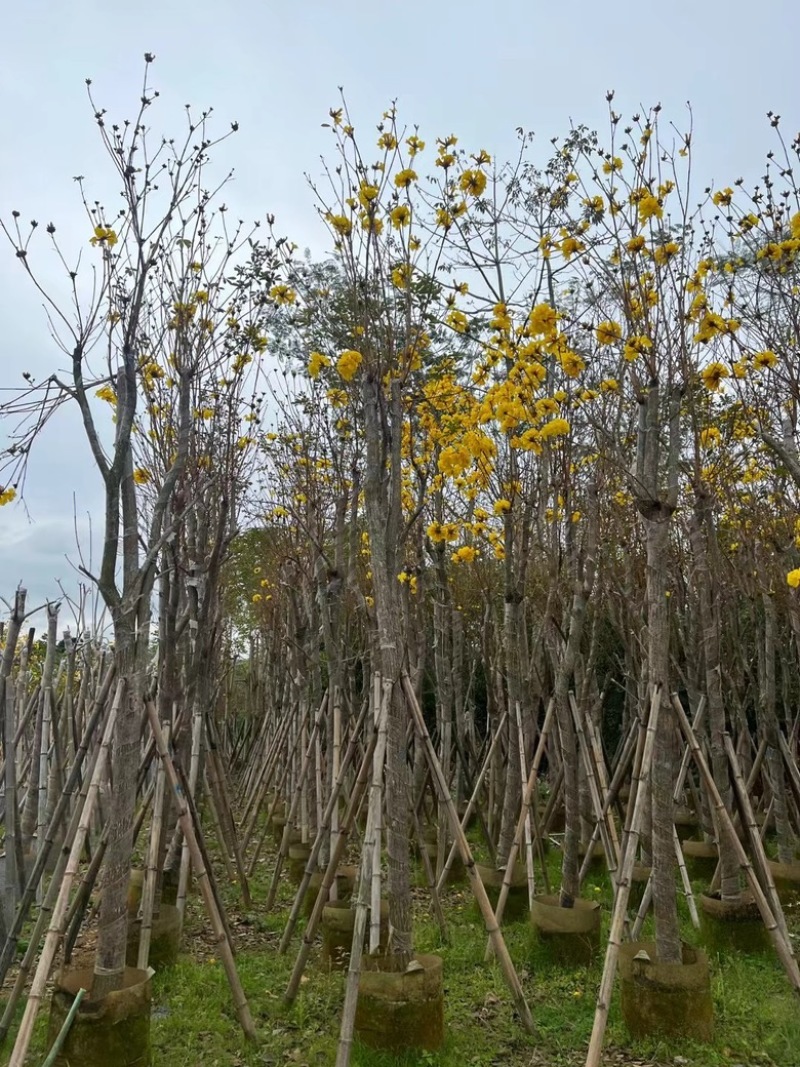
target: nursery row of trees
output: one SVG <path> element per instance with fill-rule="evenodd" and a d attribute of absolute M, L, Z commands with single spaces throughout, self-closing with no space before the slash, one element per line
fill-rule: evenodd
<path fill-rule="evenodd" d="M 663 127 L 659 108 L 624 119 L 609 94 L 609 128 L 602 138 L 581 126 L 552 141 L 543 160 L 532 136 L 521 133 L 518 159 L 501 164 L 486 149 L 406 127 L 393 107 L 372 130 L 355 129 L 344 103 L 329 113 L 333 155 L 313 195 L 330 235 L 330 255 L 315 261 L 266 228 L 235 222 L 210 186 L 209 160 L 226 139 L 211 134 L 211 113 L 187 117 L 185 137 L 154 142 L 145 120 L 155 96 L 146 78 L 138 117 L 118 126 L 91 104 L 124 197 L 117 213 L 84 196 L 91 257 L 76 264 L 51 223 L 46 236 L 65 274 L 61 291 L 43 282 L 36 222 L 25 229 L 17 212 L 1 223 L 23 271 L 40 294 L 67 369 L 33 381 L 0 411 L 14 423 L 4 455 L 2 504 L 20 494 L 40 429 L 66 401 L 76 403 L 106 497 L 100 563 L 80 567 L 98 590 L 111 620 L 117 709 L 93 998 L 120 987 L 125 967 L 128 880 L 137 805 L 149 781 L 141 725 L 149 701 L 172 734 L 176 759 L 189 766 L 193 735 L 214 746 L 222 707 L 224 746 L 239 774 L 249 842 L 282 746 L 291 743 L 302 792 L 304 833 L 325 831 L 321 862 L 334 852 L 343 805 L 336 799 L 342 755 L 371 703 L 386 794 L 368 829 L 386 838 L 392 964 L 402 971 L 413 958 L 409 844 L 427 774 L 450 789 L 438 795 L 440 825 L 471 794 L 493 745 L 481 805 L 487 844 L 500 867 L 520 847 L 521 813 L 532 848 L 538 833 L 531 804 L 531 763 L 546 753 L 550 786 L 564 804 L 565 830 L 559 903 L 572 909 L 580 893 L 581 854 L 600 833 L 613 870 L 621 859 L 616 829 L 597 810 L 595 785 L 649 723 L 654 736 L 640 841 L 650 863 L 658 958 L 680 962 L 673 800 L 681 752 L 674 694 L 705 735 L 714 782 L 723 798 L 731 796 L 729 733 L 746 778 L 755 760 L 784 863 L 793 861 L 799 827 L 796 770 L 800 560 L 797 337 L 800 200 L 792 170 L 800 145 L 783 141 L 778 117 L 771 117 L 775 143 L 759 185 L 696 189 L 691 180 L 692 133 Z M 25 612 L 19 603 L 6 638 L 2 676 L 6 689 L 6 768 L 29 766 L 22 841 L 30 844 L 33 796 L 69 750 L 42 742 L 46 711 L 27 721 L 38 732 L 10 759 L 25 700 L 18 638 Z M 704 800 L 705 827 L 719 837 L 722 899 L 738 901 L 743 890 L 741 858 Z M 248 674 L 237 711 L 227 699 L 232 666 Z M 163 819 L 158 855 L 166 857 L 175 811 Z M 442 833 L 435 867 L 440 875 L 450 840 Z M 316 778 L 301 769 L 315 744 Z M 437 751 L 427 750 L 419 705 Z M 49 799 L 39 812 L 42 843 Z"/>

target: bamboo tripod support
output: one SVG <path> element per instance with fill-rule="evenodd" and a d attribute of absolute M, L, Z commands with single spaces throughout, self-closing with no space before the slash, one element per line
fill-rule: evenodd
<path fill-rule="evenodd" d="M 15 954 L 17 939 L 27 917 L 59 827 L 64 817 L 79 779 L 83 764 L 89 752 L 91 740 L 103 713 L 115 674 L 113 662 L 105 676 L 92 711 L 87 721 L 65 785 L 54 810 L 42 849 L 38 852 L 5 942 L 0 957 L 0 983 L 4 980 Z"/>
<path fill-rule="evenodd" d="M 648 786 L 661 700 L 661 688 L 657 687 L 653 690 L 646 727 L 633 811 L 624 845 L 623 854 L 615 896 L 611 924 L 592 1031 L 585 1067 L 599 1067 L 615 978 L 620 944 L 623 932 L 630 890 L 630 876 L 635 863 L 644 811 L 644 804 Z"/>
<path fill-rule="evenodd" d="M 293 824 L 300 807 L 302 794 L 315 749 L 316 742 L 325 717 L 328 701 L 326 692 L 319 709 L 303 756 L 290 807 L 287 813 L 280 844 L 276 858 L 275 865 L 265 907 L 269 912 L 274 905 L 277 894 L 280 876 L 284 859 L 288 853 L 290 836 Z"/>
<path fill-rule="evenodd" d="M 494 733 L 491 743 L 478 775 L 464 815 L 461 821 L 462 830 L 466 829 L 470 818 L 476 807 L 479 794 L 501 736 L 508 714 L 507 709 L 502 715 L 498 728 Z M 437 882 L 437 891 L 442 891 L 458 850 L 458 843 L 454 840 L 451 845 L 449 853 L 442 872 Z"/>
<path fill-rule="evenodd" d="M 323 833 L 331 826 L 333 811 L 338 805 L 345 778 L 354 759 L 358 745 L 358 736 L 367 711 L 364 706 L 352 731 L 348 745 L 339 767 L 339 771 L 325 809 L 322 822 L 314 842 L 279 945 L 279 953 L 284 954 L 287 950 L 295 929 L 310 881 L 315 871 L 323 842 Z M 334 881 L 336 869 L 345 851 L 350 831 L 363 795 L 368 773 L 367 756 L 371 757 L 377 738 L 373 731 L 352 792 L 345 819 L 340 825 L 311 917 L 308 921 L 304 933 L 304 941 L 309 937 L 309 949 L 326 900 L 326 895 Z"/>
<path fill-rule="evenodd" d="M 522 805 L 510 851 L 506 861 L 506 868 L 495 911 L 496 923 L 501 924 L 509 893 L 515 864 L 522 840 L 525 819 L 531 807 L 531 802 L 538 778 L 538 772 L 544 753 L 547 739 L 553 718 L 555 702 L 551 699 L 549 703 L 526 784 L 522 800 Z M 488 939 L 485 951 L 484 960 L 488 962 L 493 956 L 493 940 Z M 541 858 L 544 867 L 544 857 Z"/>
<path fill-rule="evenodd" d="M 217 950 L 230 986 L 238 1019 L 246 1036 L 252 1041 L 258 1040 L 246 998 L 239 979 L 231 944 L 228 938 L 223 920 L 213 892 L 186 798 L 160 728 L 156 707 L 152 701 L 147 701 L 147 713 L 159 756 L 175 796 L 178 812 L 178 818 L 185 840 L 188 844 L 195 873 L 216 939 Z"/>
<path fill-rule="evenodd" d="M 693 755 L 697 766 L 705 782 L 722 828 L 728 837 L 746 877 L 765 925 L 775 946 L 779 958 L 795 991 L 800 994 L 800 971 L 792 952 L 790 942 L 784 933 L 785 921 L 778 901 L 777 913 L 780 917 L 781 925 L 772 910 L 738 835 L 701 750 L 700 745 L 676 694 L 672 694 L 672 705 Z M 763 848 L 760 839 L 756 834 L 757 842 L 753 842 L 754 849 L 763 857 Z M 738 770 L 738 760 L 734 769 L 734 781 Z M 750 807 L 745 793 L 743 798 Z"/>
<path fill-rule="evenodd" d="M 386 724 L 391 694 L 391 684 L 382 686 L 379 703 L 376 713 L 375 731 L 378 737 L 372 759 L 372 772 L 370 788 L 370 796 L 359 880 L 359 888 L 356 900 L 353 934 L 345 991 L 345 995 L 335 1067 L 348 1067 L 351 1055 L 362 957 L 369 909 L 374 857 L 373 848 L 376 824 L 380 819 L 380 811 L 383 800 L 383 781 L 387 742 Z"/>
<path fill-rule="evenodd" d="M 470 847 L 462 828 L 440 764 L 431 740 L 409 678 L 404 673 L 402 682 L 407 701 L 416 729 L 441 796 L 445 803 L 453 837 L 457 841 L 473 892 L 483 917 L 487 932 L 492 940 L 495 955 L 499 963 L 505 980 L 510 990 L 523 1026 L 530 1033 L 534 1033 L 534 1023 L 518 977 L 484 886 L 477 871 Z"/>
<path fill-rule="evenodd" d="M 109 757 L 111 741 L 124 690 L 124 681 L 119 681 L 116 697 L 108 716 L 91 780 L 77 831 L 72 844 L 66 868 L 53 911 L 16 1040 L 7 1067 L 22 1067 L 33 1032 L 35 1021 L 42 1003 L 53 962 L 62 937 L 70 892 L 78 870 L 81 855 L 88 831 L 102 780 L 106 772 Z"/>
<path fill-rule="evenodd" d="M 321 886 L 303 934 L 301 945 L 283 1000 L 288 1004 L 294 1003 L 308 958 L 312 949 L 316 933 L 326 901 L 327 893 L 334 881 L 336 869 L 345 849 L 349 832 L 369 782 L 373 756 L 377 742 L 377 733 L 374 731 L 363 757 L 354 788 L 333 850 L 323 877 Z M 285 932 L 279 951 L 284 952 L 289 943 Z"/>

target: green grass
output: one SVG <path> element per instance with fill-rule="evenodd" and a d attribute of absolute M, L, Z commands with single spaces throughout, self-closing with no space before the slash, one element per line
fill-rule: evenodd
<path fill-rule="evenodd" d="M 258 1047 L 247 1044 L 236 1020 L 223 969 L 216 959 L 200 899 L 190 899 L 184 941 L 186 951 L 175 968 L 154 978 L 152 1033 L 154 1063 L 160 1067 L 250 1067 L 276 1065 L 328 1065 L 334 1063 L 344 988 L 344 975 L 320 971 L 312 954 L 296 1005 L 287 1009 L 282 999 L 299 945 L 296 937 L 286 957 L 276 952 L 291 898 L 291 887 L 284 879 L 276 909 L 269 915 L 262 910 L 272 866 L 268 858 L 260 865 L 252 886 L 254 905 L 249 914 L 243 911 L 234 885 L 224 887 L 237 944 L 237 966 L 260 1037 Z M 446 1044 L 438 1053 L 390 1057 L 356 1046 L 352 1062 L 359 1067 L 436 1064 L 445 1067 L 500 1067 L 568 1067 L 584 1063 L 603 960 L 588 968 L 566 971 L 549 964 L 523 922 L 509 925 L 504 932 L 537 1026 L 532 1038 L 519 1025 L 497 964 L 483 962 L 486 938 L 468 887 L 448 891 L 445 901 L 451 943 L 443 944 L 421 888 L 415 891 L 417 950 L 439 952 L 445 963 Z M 608 1063 L 672 1064 L 678 1055 L 692 1067 L 730 1067 L 734 1064 L 800 1067 L 800 1007 L 776 959 L 734 955 L 712 961 L 717 1039 L 708 1047 L 653 1041 L 631 1043 L 614 1000 L 606 1037 Z M 584 894 L 602 900 L 606 928 L 612 900 L 607 877 L 590 876 Z M 41 1018 L 29 1063 L 39 1065 L 44 1057 L 46 1018 Z M 800 916 L 796 908 L 790 914 L 791 929 L 800 933 Z M 550 856 L 551 879 L 557 884 L 558 854 Z M 696 940 L 685 916 L 686 939 Z M 0 1063 L 7 1062 L 10 1042 L 0 1054 Z"/>

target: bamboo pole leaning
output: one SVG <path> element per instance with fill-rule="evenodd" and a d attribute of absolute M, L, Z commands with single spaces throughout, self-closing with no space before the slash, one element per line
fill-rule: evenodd
<path fill-rule="evenodd" d="M 494 733 L 488 750 L 476 780 L 461 823 L 462 830 L 466 830 L 469 820 L 476 808 L 478 799 L 483 783 L 491 764 L 495 750 L 499 742 L 508 714 L 507 710 L 504 710 L 498 728 Z M 442 872 L 437 881 L 437 891 L 442 891 L 458 850 L 457 840 L 453 840 Z"/>
<path fill-rule="evenodd" d="M 326 893 L 334 881 L 336 868 L 344 853 L 351 827 L 366 786 L 369 768 L 378 734 L 373 730 L 353 788 L 347 810 L 351 818 L 342 823 L 331 853 L 312 915 L 306 924 L 303 941 L 313 941 L 313 935 L 326 900 Z M 284 954 L 287 950 L 295 929 L 311 878 L 314 873 L 322 847 L 323 837 L 319 831 L 314 842 L 279 945 L 279 953 Z M 341 761 L 339 771 L 327 802 L 320 831 L 330 827 L 333 809 L 337 806 L 346 775 L 358 749 L 358 736 L 367 713 L 366 704 L 362 709 L 351 733 L 347 748 Z"/>
<path fill-rule="evenodd" d="M 523 1026 L 528 1033 L 534 1033 L 535 1029 L 533 1019 L 518 976 L 482 881 L 477 871 L 470 847 L 461 826 L 455 806 L 425 723 L 409 678 L 403 673 L 402 682 L 408 706 L 434 778 L 446 806 L 452 834 L 458 843 L 472 889 L 484 920 L 486 930 L 492 940 L 494 953 L 498 961 L 505 980 L 510 990 Z"/>
<path fill-rule="evenodd" d="M 137 964 L 138 969 L 145 971 L 148 965 L 158 873 L 158 864 L 164 813 L 166 775 L 163 763 L 159 762 L 156 772 L 156 778 L 150 836 L 144 878 L 141 907 L 141 922 Z M 165 744 L 169 745 L 170 724 L 166 721 L 162 727 L 164 734 Z"/>
<path fill-rule="evenodd" d="M 310 769 L 316 745 L 325 718 L 328 701 L 327 691 L 322 700 L 303 754 L 302 761 L 291 803 L 286 815 L 286 819 L 275 861 L 275 865 L 265 907 L 268 912 L 274 905 L 277 894 L 280 876 L 285 858 L 288 853 L 290 837 L 293 825 L 300 808 L 305 782 Z"/>
<path fill-rule="evenodd" d="M 349 833 L 368 785 L 374 752 L 377 744 L 377 732 L 373 731 L 362 759 L 353 789 L 334 847 L 331 852 L 318 894 L 304 931 L 300 947 L 284 997 L 285 1004 L 292 1004 L 296 998 L 307 961 L 312 949 L 317 928 L 326 902 L 328 891 L 333 883 L 337 867 L 344 853 Z M 285 952 L 290 939 L 286 934 L 290 932 L 288 925 L 279 947 L 279 952 Z M 310 858 L 306 870 L 306 887 L 312 870 Z M 301 898 L 298 893 L 294 906 L 298 911 Z M 345 765 L 344 759 L 340 769 L 341 775 Z"/>
<path fill-rule="evenodd" d="M 586 1063 L 586 1067 L 599 1067 L 616 972 L 619 952 L 625 922 L 630 889 L 630 880 L 638 849 L 646 795 L 648 790 L 653 753 L 662 695 L 661 686 L 655 686 L 652 693 L 647 721 L 643 726 L 645 735 L 635 794 L 634 806 L 623 848 L 623 855 L 616 887 L 609 936 Z"/>
<path fill-rule="evenodd" d="M 548 704 L 544 722 L 539 737 L 523 795 L 521 808 L 511 848 L 506 861 L 506 868 L 495 911 L 495 917 L 498 924 L 502 923 L 503 916 L 510 889 L 516 860 L 521 843 L 525 818 L 531 809 L 531 802 L 538 779 L 538 771 L 546 748 L 546 744 L 554 713 L 554 702 L 551 698 Z M 493 940 L 488 939 L 485 951 L 484 959 L 487 963 L 493 956 Z M 544 867 L 544 855 L 541 859 Z"/>
<path fill-rule="evenodd" d="M 125 685 L 121 679 L 117 689 L 117 695 L 108 716 L 94 769 L 76 834 L 71 847 L 69 857 L 53 911 L 40 958 L 38 963 L 8 1067 L 23 1067 L 36 1019 L 42 1003 L 53 962 L 62 936 L 71 888 L 78 870 L 81 855 L 102 780 L 107 770 L 112 737 Z"/>
<path fill-rule="evenodd" d="M 373 754 L 369 804 L 360 872 L 358 893 L 356 897 L 354 925 L 345 991 L 345 995 L 335 1067 L 349 1067 L 352 1048 L 361 966 L 373 880 L 374 845 L 376 821 L 380 823 L 380 811 L 383 801 L 383 778 L 388 736 L 387 723 L 392 684 L 385 679 L 381 689 L 380 701 L 375 713 L 376 721 L 377 743 Z M 380 921 L 380 896 L 378 906 L 378 921 Z"/>
<path fill-rule="evenodd" d="M 195 873 L 215 936 L 218 953 L 230 985 L 237 1017 L 247 1038 L 253 1042 L 257 1040 L 256 1030 L 238 974 L 232 950 L 203 859 L 186 798 L 160 728 L 157 711 L 154 703 L 150 699 L 146 703 L 148 717 L 160 759 L 174 793 L 178 811 L 178 817 L 184 837 L 188 844 Z"/>
<path fill-rule="evenodd" d="M 790 945 L 772 911 L 751 863 L 741 842 L 701 750 L 698 739 L 692 728 L 676 694 L 673 694 L 672 704 L 702 777 L 705 781 L 710 798 L 720 821 L 720 825 L 727 834 L 748 882 L 765 925 L 776 949 L 777 954 L 795 992 L 800 993 L 800 973 Z M 779 907 L 779 914 L 783 919 L 783 912 Z"/>

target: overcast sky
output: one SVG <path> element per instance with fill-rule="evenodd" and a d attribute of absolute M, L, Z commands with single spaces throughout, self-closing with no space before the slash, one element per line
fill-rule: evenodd
<path fill-rule="evenodd" d="M 239 218 L 276 214 L 278 229 L 301 245 L 322 251 L 326 243 L 303 174 L 319 175 L 321 153 L 331 150 L 330 134 L 320 127 L 343 85 L 357 125 L 375 124 L 386 106 L 396 98 L 403 122 L 419 125 L 424 139 L 455 133 L 469 150 L 486 149 L 501 160 L 514 154 L 516 126 L 537 131 L 544 161 L 550 136 L 567 132 L 571 120 L 606 130 L 606 90 L 616 90 L 615 107 L 624 114 L 661 101 L 666 117 L 685 129 L 687 100 L 693 108 L 695 177 L 699 185 L 756 177 L 773 142 L 765 112 L 781 112 L 788 135 L 800 130 L 800 4 L 795 0 L 765 0 L 761 3 L 667 0 L 660 4 L 504 0 L 500 3 L 357 0 L 274 2 L 139 0 L 136 5 L 94 0 L 21 0 L 4 8 L 0 92 L 0 214 L 55 222 L 65 243 L 80 249 L 87 228 L 72 177 L 85 174 L 89 193 L 110 201 L 116 191 L 86 99 L 85 77 L 111 120 L 132 115 L 138 98 L 145 50 L 157 54 L 151 80 L 162 96 L 148 117 L 157 133 L 179 131 L 183 104 L 214 107 L 221 132 L 234 119 L 241 129 L 216 156 L 221 169 L 235 167 L 235 181 L 224 197 Z M 31 605 L 58 595 L 57 579 L 75 592 L 76 527 L 87 553 L 90 514 L 98 531 L 99 482 L 75 417 L 65 409 L 46 431 L 31 462 L 25 507 L 16 504 L 0 509 L 0 595 L 9 599 L 20 580 L 27 586 Z M 43 376 L 64 363 L 50 339 L 43 310 L 8 247 L 0 244 L 0 395 L 20 383 L 24 368 Z M 9 429 L 0 422 L 0 448 Z"/>

